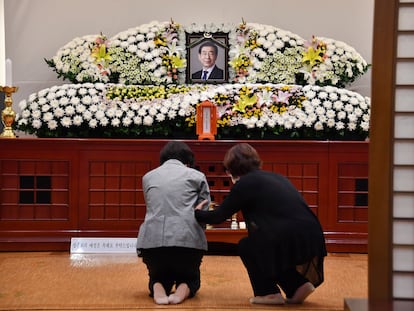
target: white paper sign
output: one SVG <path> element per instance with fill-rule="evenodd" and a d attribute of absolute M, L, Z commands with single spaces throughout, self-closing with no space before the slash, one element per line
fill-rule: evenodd
<path fill-rule="evenodd" d="M 85 254 L 90 253 L 136 253 L 136 246 L 137 238 L 71 238 L 71 245 L 70 252 L 73 253 Z"/>

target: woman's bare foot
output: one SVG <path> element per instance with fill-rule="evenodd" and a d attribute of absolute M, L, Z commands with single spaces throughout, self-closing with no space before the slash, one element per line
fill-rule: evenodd
<path fill-rule="evenodd" d="M 156 304 L 164 305 L 169 304 L 168 296 L 167 296 L 164 288 L 162 284 L 158 282 L 153 284 L 153 297 Z"/>
<path fill-rule="evenodd" d="M 302 304 L 307 297 L 315 290 L 315 288 L 312 283 L 308 282 L 306 283 L 305 283 L 297 289 L 295 293 L 291 298 L 287 298 L 286 301 L 289 304 Z"/>
<path fill-rule="evenodd" d="M 177 288 L 174 294 L 171 294 L 168 298 L 168 302 L 171 304 L 179 304 L 183 302 L 189 296 L 190 292 L 190 290 L 187 284 L 183 283 L 181 283 Z"/>
<path fill-rule="evenodd" d="M 283 297 L 280 293 L 275 293 L 277 294 L 271 294 L 264 296 L 257 296 L 250 298 L 250 303 L 255 304 L 263 304 L 276 305 L 280 305 L 285 303 L 285 301 Z"/>

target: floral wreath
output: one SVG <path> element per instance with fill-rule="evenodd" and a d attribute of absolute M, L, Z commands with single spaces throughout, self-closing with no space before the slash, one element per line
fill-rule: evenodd
<path fill-rule="evenodd" d="M 353 48 L 342 42 L 327 38 L 313 36 L 311 40 L 307 41 L 292 33 L 272 26 L 243 22 L 238 25 L 226 24 L 219 25 L 211 24 L 182 26 L 172 20 L 168 22 L 153 22 L 121 32 L 108 40 L 104 34 L 96 36 L 86 36 L 74 39 L 59 50 L 53 58 L 45 61 L 62 77 L 74 83 L 95 82 L 154 85 L 169 84 L 185 84 L 186 63 L 186 34 L 211 32 L 220 32 L 229 34 L 229 64 L 230 82 L 243 83 L 275 83 L 345 87 L 354 81 L 368 70 L 369 66 L 359 53 Z"/>

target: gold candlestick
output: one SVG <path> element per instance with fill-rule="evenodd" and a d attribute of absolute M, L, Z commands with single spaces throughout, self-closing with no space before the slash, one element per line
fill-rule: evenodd
<path fill-rule="evenodd" d="M 12 93 L 13 93 L 17 92 L 18 88 L 19 87 L 7 86 L 0 87 L 0 92 L 4 92 L 5 94 L 5 107 L 2 112 L 1 117 L 2 115 L 2 122 L 4 126 L 3 132 L 1 133 L 0 137 L 3 138 L 16 138 L 16 137 L 13 131 L 12 126 L 15 120 L 16 114 L 13 110 L 12 105 Z"/>

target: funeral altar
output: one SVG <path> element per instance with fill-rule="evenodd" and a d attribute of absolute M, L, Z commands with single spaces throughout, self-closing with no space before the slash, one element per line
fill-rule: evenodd
<path fill-rule="evenodd" d="M 263 168 L 285 174 L 300 191 L 322 223 L 330 251 L 367 251 L 368 148 L 370 113 L 370 99 L 347 88 L 368 70 L 369 65 L 354 48 L 343 42 L 317 35 L 305 39 L 289 31 L 272 26 L 242 21 L 238 24 L 200 24 L 182 25 L 172 20 L 164 22 L 155 21 L 123 31 L 111 37 L 101 33 L 74 38 L 44 61 L 62 79 L 62 83 L 37 91 L 19 103 L 20 110 L 9 126 L 18 133 L 25 132 L 33 137 L 0 140 L 0 184 L 1 194 L 0 217 L 0 250 L 46 250 L 68 249 L 71 237 L 90 236 L 134 237 L 144 218 L 145 212 L 141 181 L 143 174 L 158 165 L 158 152 L 169 139 L 185 140 L 195 152 L 197 168 L 207 175 L 213 201 L 220 202 L 231 187 L 221 163 L 226 150 L 236 142 L 247 141 L 256 147 L 264 161 Z M 246 233 L 241 214 L 227 223 L 207 230 L 209 242 L 235 243 Z M 197 139 L 197 111 L 205 101 L 214 106 L 214 135 L 207 140 Z M 206 44 L 214 47 L 216 66 L 221 68 L 221 75 L 209 80 L 195 75 L 200 70 L 201 50 Z"/>

